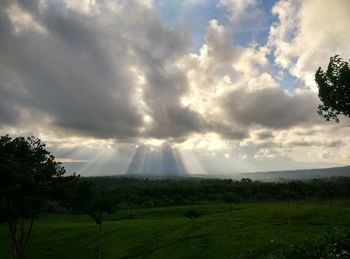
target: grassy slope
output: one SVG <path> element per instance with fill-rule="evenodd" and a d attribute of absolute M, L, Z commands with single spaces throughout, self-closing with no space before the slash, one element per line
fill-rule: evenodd
<path fill-rule="evenodd" d="M 233 215 L 229 211 L 229 206 L 225 204 L 211 204 L 192 206 L 204 214 L 192 226 L 191 221 L 183 216 L 184 211 L 189 207 L 178 207 L 147 209 L 141 209 L 132 211 L 135 215 L 135 219 L 121 220 L 117 221 L 116 218 L 128 212 L 120 211 L 115 215 L 109 216 L 103 226 L 103 258 L 217 258 L 241 258 L 250 254 L 263 254 L 278 246 L 301 242 L 305 240 L 322 236 L 331 229 L 339 231 L 350 230 L 350 201 L 337 201 L 333 206 L 333 228 L 330 224 L 330 214 L 329 203 L 325 202 L 304 202 L 292 203 L 290 207 L 290 225 L 287 224 L 288 212 L 286 202 L 243 204 L 235 205 Z M 48 215 L 42 217 L 35 222 L 33 233 L 27 249 L 27 258 L 97 258 L 97 227 L 87 216 L 55 215 Z M 9 247 L 7 225 L 0 225 L 0 258 L 9 258 L 8 253 Z"/>

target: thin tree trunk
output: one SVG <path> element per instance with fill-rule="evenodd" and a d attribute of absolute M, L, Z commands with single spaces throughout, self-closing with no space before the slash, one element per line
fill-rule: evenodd
<path fill-rule="evenodd" d="M 330 223 L 332 227 L 334 225 L 333 216 L 333 199 L 331 196 L 330 201 Z"/>
<path fill-rule="evenodd" d="M 288 197 L 288 225 L 290 225 L 290 200 Z"/>
<path fill-rule="evenodd" d="M 19 254 L 20 249 L 20 245 L 18 241 L 17 223 L 17 219 L 14 219 L 12 216 L 11 209 L 10 211 L 11 204 L 10 200 L 7 196 L 6 198 L 6 202 L 8 218 L 8 223 L 10 232 L 11 250 L 11 258 L 13 259 L 17 259 Z"/>
<path fill-rule="evenodd" d="M 17 259 L 18 257 L 18 250 L 19 250 L 17 241 L 16 240 L 16 232 L 15 223 L 13 222 L 9 222 L 9 226 L 11 237 L 11 258 L 13 259 Z"/>
<path fill-rule="evenodd" d="M 28 231 L 25 239 L 24 239 L 22 244 L 23 248 L 24 249 L 28 242 L 31 235 L 32 230 L 33 226 L 34 218 L 32 217 L 30 221 L 30 223 Z"/>
<path fill-rule="evenodd" d="M 98 245 L 99 249 L 98 254 L 98 259 L 101 259 L 101 249 L 102 251 L 101 246 L 101 241 L 102 227 L 102 222 L 100 222 L 99 227 L 99 238 Z"/>
<path fill-rule="evenodd" d="M 21 237 L 21 225 L 19 221 L 18 220 L 14 220 L 14 221 L 10 219 L 9 221 L 9 225 L 11 237 L 11 249 L 12 255 L 11 255 L 13 259 L 21 259 L 23 258 L 21 242 L 20 243 Z"/>

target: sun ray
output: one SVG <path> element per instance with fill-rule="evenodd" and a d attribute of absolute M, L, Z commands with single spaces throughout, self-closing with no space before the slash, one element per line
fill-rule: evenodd
<path fill-rule="evenodd" d="M 181 159 L 183 162 L 186 172 L 188 172 L 188 174 L 207 174 L 207 172 L 200 161 L 192 150 L 188 149 L 180 149 L 179 151 L 179 155 L 181 158 Z"/>
<path fill-rule="evenodd" d="M 144 145 L 138 147 L 132 159 L 126 172 L 127 175 L 146 175 L 169 176 L 173 176 L 186 175 L 187 171 L 178 150 L 173 148 L 169 144 L 164 144 L 160 146 L 148 146 Z"/>

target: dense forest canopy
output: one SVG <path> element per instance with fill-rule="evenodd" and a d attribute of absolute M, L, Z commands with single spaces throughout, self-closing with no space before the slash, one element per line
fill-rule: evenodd
<path fill-rule="evenodd" d="M 128 203 L 128 206 L 142 206 L 146 207 L 159 206 L 165 206 L 185 204 L 191 204 L 201 202 L 224 202 L 227 195 L 233 194 L 238 197 L 238 200 L 245 201 L 279 200 L 294 199 L 300 199 L 339 198 L 350 197 L 350 178 L 341 177 L 330 179 L 317 179 L 308 181 L 270 182 L 253 181 L 248 178 L 244 178 L 239 181 L 234 181 L 230 179 L 208 179 L 188 178 L 160 179 L 138 178 L 116 177 L 92 177 L 87 179 L 95 183 L 98 189 L 108 194 L 116 205 Z"/>

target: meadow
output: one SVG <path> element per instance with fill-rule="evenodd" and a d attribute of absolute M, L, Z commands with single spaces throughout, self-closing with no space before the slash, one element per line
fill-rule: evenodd
<path fill-rule="evenodd" d="M 193 205 L 137 209 L 119 209 L 112 214 L 107 215 L 103 223 L 102 246 L 102 258 L 263 258 L 274 251 L 321 238 L 327 233 L 339 233 L 350 232 L 350 200 L 346 199 L 333 200 L 332 208 L 328 200 L 302 200 L 288 202 L 284 201 L 262 202 L 246 202 L 234 204 L 232 211 L 229 204 L 221 203 L 209 203 Z M 58 214 L 42 214 L 35 222 L 31 238 L 25 250 L 25 258 L 33 259 L 40 258 L 70 259 L 77 258 L 97 258 L 98 248 L 98 228 L 94 221 L 86 215 Z M 0 224 L 0 252 L 1 258 L 10 258 L 9 230 L 7 224 Z M 193 220 L 184 216 L 188 208 L 199 212 L 201 216 Z"/>

